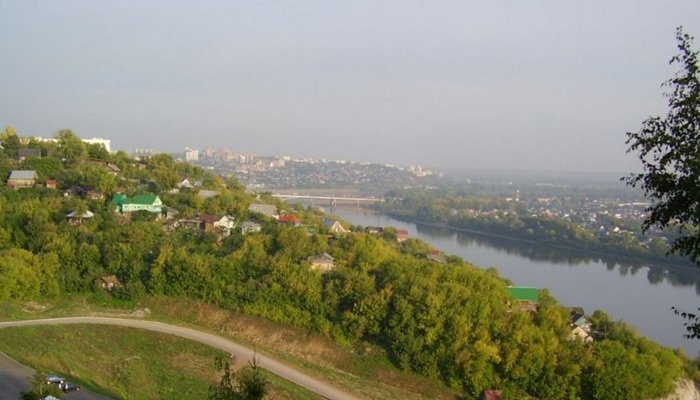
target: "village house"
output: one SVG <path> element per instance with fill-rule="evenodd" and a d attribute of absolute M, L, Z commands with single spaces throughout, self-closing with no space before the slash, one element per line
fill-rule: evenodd
<path fill-rule="evenodd" d="M 364 229 L 366 233 L 371 234 L 380 234 L 383 232 L 383 228 L 382 227 L 374 226 L 368 226 Z"/>
<path fill-rule="evenodd" d="M 74 197 L 87 198 L 91 200 L 95 200 L 99 201 L 104 200 L 105 194 L 93 188 L 85 186 L 74 184 L 67 189 L 63 192 L 64 197 Z"/>
<path fill-rule="evenodd" d="M 158 196 L 149 194 L 137 194 L 130 198 L 123 194 L 116 194 L 111 201 L 114 207 L 115 212 L 128 213 L 139 211 L 145 211 L 153 213 L 162 213 L 163 209 L 163 203 Z"/>
<path fill-rule="evenodd" d="M 107 290 L 111 290 L 115 288 L 121 288 L 123 285 L 115 275 L 110 275 L 108 276 L 104 276 L 97 279 L 97 284 L 102 288 Z"/>
<path fill-rule="evenodd" d="M 29 188 L 33 187 L 36 183 L 38 177 L 37 173 L 33 170 L 13 170 L 10 175 L 7 181 L 7 187 L 14 189 L 25 188 Z"/>
<path fill-rule="evenodd" d="M 283 215 L 278 218 L 279 223 L 291 225 L 297 227 L 301 226 L 301 220 L 298 216 L 292 215 Z"/>
<path fill-rule="evenodd" d="M 572 307 L 570 310 L 570 325 L 572 329 L 570 336 L 570 340 L 581 340 L 586 343 L 592 342 L 594 339 L 591 333 L 592 328 L 590 323 L 587 319 L 584 312 L 583 308 L 579 307 Z"/>
<path fill-rule="evenodd" d="M 253 221 L 248 220 L 248 221 L 243 222 L 241 225 L 241 233 L 244 235 L 251 233 L 256 233 L 261 232 L 262 226 L 259 224 Z"/>
<path fill-rule="evenodd" d="M 218 216 L 206 214 L 202 214 L 200 217 L 202 228 L 205 232 L 212 232 L 218 230 L 226 235 L 230 234 L 230 230 L 235 226 L 235 219 L 231 216 Z"/>
<path fill-rule="evenodd" d="M 102 160 L 90 160 L 89 162 L 92 164 L 102 168 L 106 171 L 111 175 L 113 176 L 117 176 L 121 171 L 121 169 L 115 164 Z"/>
<path fill-rule="evenodd" d="M 177 188 L 180 189 L 191 189 L 194 187 L 187 178 L 185 178 L 177 184 Z"/>
<path fill-rule="evenodd" d="M 535 312 L 537 308 L 539 297 L 539 289 L 530 287 L 524 287 L 510 286 L 505 289 L 513 297 L 516 302 L 518 309 L 522 311 Z"/>
<path fill-rule="evenodd" d="M 56 180 L 50 179 L 46 179 L 48 180 L 45 180 L 44 184 L 47 189 L 57 189 L 58 182 Z"/>
<path fill-rule="evenodd" d="M 401 243 L 405 241 L 409 238 L 409 234 L 407 230 L 397 230 L 396 233 L 396 239 L 398 243 Z"/>
<path fill-rule="evenodd" d="M 325 253 L 315 255 L 311 257 L 307 260 L 310 262 L 312 270 L 319 270 L 323 272 L 327 272 L 335 268 L 334 258 L 327 253 L 323 252 Z"/>
<path fill-rule="evenodd" d="M 349 232 L 341 225 L 339 221 L 331 219 L 324 219 L 322 224 L 324 229 L 332 233 L 337 234 L 341 234 Z"/>
<path fill-rule="evenodd" d="M 74 226 L 78 226 L 82 224 L 83 220 L 90 219 L 94 217 L 94 213 L 88 210 L 84 211 L 85 212 L 79 213 L 76 209 L 70 213 L 65 216 L 68 220 L 69 224 Z"/>

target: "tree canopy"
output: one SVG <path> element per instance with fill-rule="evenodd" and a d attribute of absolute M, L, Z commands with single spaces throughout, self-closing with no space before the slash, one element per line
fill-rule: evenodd
<path fill-rule="evenodd" d="M 700 171 L 700 66 L 698 62 L 698 52 L 693 49 L 693 37 L 687 34 L 679 27 L 676 33 L 679 53 L 671 58 L 670 65 L 680 64 L 681 70 L 663 85 L 670 90 L 664 94 L 668 99 L 669 109 L 665 117 L 653 116 L 644 121 L 639 132 L 627 132 L 628 152 L 637 152 L 642 163 L 643 172 L 626 177 L 626 182 L 630 185 L 642 188 L 647 196 L 652 200 L 648 216 L 643 225 L 644 229 L 676 225 L 680 228 L 681 236 L 674 241 L 671 250 L 689 256 L 696 264 L 700 264 Z"/>
<path fill-rule="evenodd" d="M 47 151 L 46 178 L 58 180 L 60 189 L 70 189 L 74 184 L 106 190 L 104 198 L 75 195 L 65 197 L 62 191 L 39 186 L 20 190 L 0 186 L 0 301 L 24 301 L 55 298 L 64 294 L 93 291 L 97 297 L 110 296 L 137 301 L 148 295 L 201 300 L 224 308 L 315 331 L 348 345 L 370 342 L 384 349 L 387 359 L 399 367 L 440 381 L 475 398 L 488 388 L 501 388 L 510 398 L 591 399 L 616 398 L 618 388 L 631 387 L 643 398 L 654 398 L 669 392 L 673 383 L 682 373 L 683 358 L 601 317 L 592 329 L 608 333 L 591 344 L 571 339 L 568 311 L 542 290 L 536 312 L 520 311 L 506 291 L 508 281 L 454 257 L 443 264 L 426 259 L 431 247 L 412 239 L 398 244 L 394 230 L 388 229 L 381 235 L 357 231 L 338 236 L 322 230 L 322 215 L 313 209 L 286 205 L 266 195 L 261 199 L 301 218 L 306 226 L 286 226 L 273 219 L 247 212 L 254 199 L 233 179 L 225 181 L 210 173 L 161 155 L 144 163 L 129 159 L 125 154 L 108 154 L 107 161 L 121 168 L 114 180 L 96 170 L 100 164 L 88 159 L 69 131 L 60 135 L 76 152 Z M 179 216 L 125 215 L 116 212 L 110 198 L 117 193 L 137 194 L 146 188 L 156 188 L 166 206 L 179 211 Z M 253 369 L 227 378 L 212 390 L 211 398 L 237 398 L 241 388 L 260 395 L 265 386 Z M 203 214 L 230 216 L 238 223 L 251 219 L 261 223 L 261 232 L 244 234 L 239 228 L 222 235 L 190 222 Z M 201 180 L 203 188 L 215 190 L 218 195 L 204 200 L 193 188 L 172 189 L 172 177 Z M 311 267 L 309 258 L 327 252 L 335 261 L 334 269 L 324 273 Z M 124 286 L 107 292 L 99 286 L 100 279 L 114 275 Z M 95 215 L 76 225 L 68 220 L 67 213 L 89 210 Z M 0 152 L 0 168 L 16 169 L 21 162 Z M 618 369 L 610 361 L 629 360 L 626 368 Z M 594 373 L 610 365 L 610 372 Z"/>

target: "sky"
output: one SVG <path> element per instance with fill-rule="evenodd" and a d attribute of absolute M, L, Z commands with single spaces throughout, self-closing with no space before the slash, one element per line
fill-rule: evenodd
<path fill-rule="evenodd" d="M 626 154 L 625 132 L 638 130 L 645 118 L 666 113 L 662 84 L 680 68 L 667 62 L 676 52 L 675 28 L 682 25 L 690 35 L 700 36 L 700 0 L 538 1 L 396 0 L 300 1 L 52 0 L 0 0 L 0 127 L 11 126 L 22 136 L 52 137 L 59 129 L 70 129 L 81 137 L 111 138 L 113 149 L 151 148 L 168 152 L 211 146 L 252 154 L 338 159 L 468 170 L 569 171 L 630 172 L 641 168 L 634 154 Z"/>

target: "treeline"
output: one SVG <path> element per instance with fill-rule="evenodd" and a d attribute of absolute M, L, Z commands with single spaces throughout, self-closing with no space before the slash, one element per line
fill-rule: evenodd
<path fill-rule="evenodd" d="M 486 389 L 502 389 L 508 398 L 587 399 L 651 399 L 669 392 L 675 380 L 687 373 L 684 358 L 636 334 L 620 323 L 612 322 L 600 311 L 593 316 L 594 329 L 604 334 L 604 339 L 590 343 L 570 339 L 569 313 L 543 290 L 536 313 L 520 312 L 506 291 L 507 281 L 451 256 L 445 265 L 425 259 L 430 247 L 413 239 L 399 244 L 390 230 L 379 236 L 356 232 L 335 236 L 321 228 L 322 215 L 316 211 L 277 204 L 301 217 L 305 226 L 294 228 L 246 211 L 253 200 L 234 180 L 225 180 L 162 155 L 139 163 L 121 154 L 101 154 L 104 159 L 119 165 L 121 173 L 114 177 L 112 191 L 152 190 L 183 215 L 227 213 L 240 221 L 255 218 L 263 225 L 261 233 L 245 235 L 234 229 L 228 237 L 193 229 L 166 230 L 166 223 L 147 213 L 127 219 L 114 212 L 107 198 L 100 200 L 64 198 L 59 190 L 40 188 L 14 190 L 0 188 L 0 300 L 25 300 L 60 297 L 63 293 L 91 291 L 106 293 L 95 284 L 100 276 L 115 274 L 124 285 L 115 295 L 136 300 L 149 294 L 200 299 L 230 309 L 322 332 L 347 345 L 365 339 L 383 347 L 397 366 L 441 381 L 475 399 Z M 40 179 L 57 178 L 62 186 L 88 182 L 90 159 L 88 149 L 71 140 L 77 149 L 75 158 L 67 158 L 65 143 L 42 144 L 42 163 L 55 166 L 40 174 Z M 220 193 L 206 200 L 189 192 L 169 193 L 179 179 L 193 174 L 202 180 L 202 187 Z M 335 268 L 326 274 L 312 269 L 307 258 L 325 251 L 335 258 Z M 91 210 L 96 215 L 78 226 L 67 223 L 66 214 L 78 206 Z M 5 146 L 0 163 L 9 170 L 23 166 Z"/>
<path fill-rule="evenodd" d="M 541 244 L 619 257 L 689 266 L 693 265 L 689 259 L 668 253 L 669 247 L 665 241 L 658 237 L 652 238 L 648 244 L 642 244 L 639 239 L 642 235 L 640 221 L 629 221 L 615 218 L 611 216 L 601 216 L 599 223 L 609 226 L 618 226 L 622 230 L 602 235 L 584 227 L 579 223 L 565 218 L 546 216 L 533 216 L 527 209 L 527 205 L 523 202 L 508 201 L 504 198 L 484 197 L 476 194 L 463 196 L 449 191 L 402 190 L 391 192 L 388 200 L 376 206 L 378 210 L 396 218 L 446 226 L 525 240 Z"/>

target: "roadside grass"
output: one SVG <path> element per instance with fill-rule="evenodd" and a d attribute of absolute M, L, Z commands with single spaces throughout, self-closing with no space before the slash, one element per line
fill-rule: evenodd
<path fill-rule="evenodd" d="M 342 346 L 324 335 L 310 332 L 297 327 L 278 324 L 261 318 L 240 314 L 198 301 L 163 297 L 143 299 L 139 304 L 117 300 L 101 293 L 73 295 L 54 302 L 37 306 L 17 305 L 10 307 L 0 303 L 0 319 L 30 319 L 80 315 L 146 318 L 202 330 L 228 338 L 257 349 L 261 352 L 274 356 L 306 372 L 360 397 L 379 400 L 458 399 L 463 397 L 441 384 L 413 373 L 402 371 L 392 364 L 382 348 L 366 342 L 357 343 L 352 346 Z M 287 392 L 293 390 L 296 386 L 288 382 Z M 275 399 L 286 398 L 276 394 Z M 305 397 L 291 396 L 295 399 Z"/>
<path fill-rule="evenodd" d="M 188 326 L 227 337 L 267 353 L 360 397 L 382 400 L 459 399 L 463 397 L 442 385 L 425 377 L 398 369 L 390 361 L 384 350 L 377 346 L 366 342 L 358 343 L 351 347 L 344 347 L 324 335 L 310 332 L 301 328 L 279 324 L 261 318 L 240 314 L 198 301 L 160 297 L 147 299 L 144 303 L 151 311 L 152 319 Z"/>
<path fill-rule="evenodd" d="M 71 325 L 67 326 L 43 326 L 0 329 L 0 350 L 21 363 L 44 373 L 55 373 L 94 391 L 116 399 L 150 400 L 155 399 L 205 399 L 210 385 L 218 380 L 219 376 L 214 367 L 215 356 L 229 357 L 229 355 L 211 347 L 171 335 L 131 328 L 95 325 Z M 264 371 L 265 375 L 271 383 L 272 395 L 275 399 L 320 399 L 316 395 L 285 380 Z"/>

